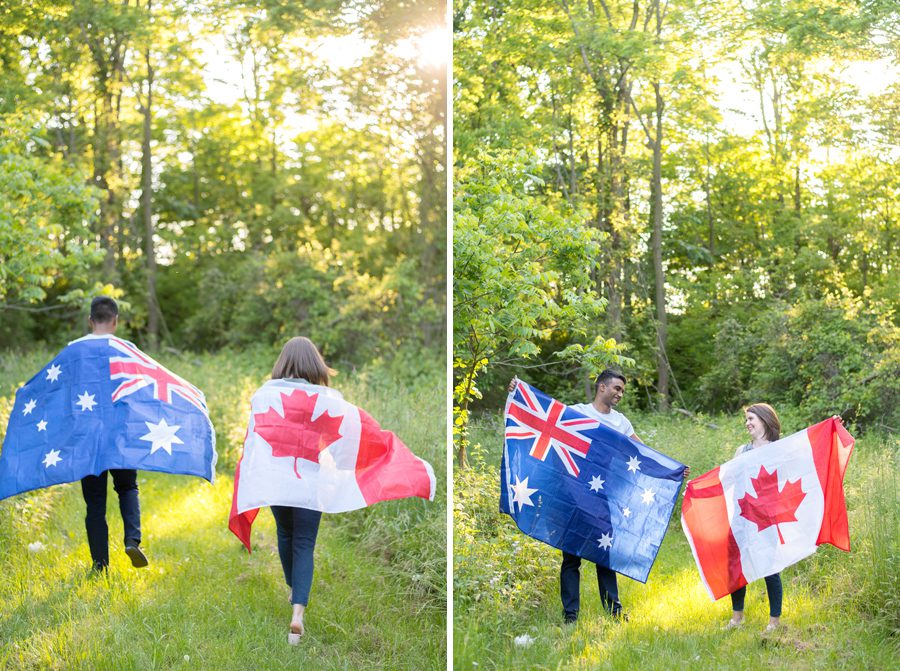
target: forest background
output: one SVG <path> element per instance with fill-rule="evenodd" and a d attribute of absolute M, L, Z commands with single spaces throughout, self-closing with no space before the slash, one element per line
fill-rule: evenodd
<path fill-rule="evenodd" d="M 748 401 L 765 400 L 810 423 L 837 412 L 856 428 L 900 428 L 897 241 L 900 84 L 900 17 L 893 3 L 808 0 L 626 2 L 553 0 L 458 0 L 454 6 L 454 360 L 458 458 L 464 457 L 467 414 L 488 393 L 483 407 L 497 407 L 514 372 L 567 402 L 588 401 L 591 376 L 606 365 L 621 365 L 629 379 L 629 407 L 665 410 L 673 406 L 696 413 L 732 412 Z"/>
<path fill-rule="evenodd" d="M 454 285 L 454 662 L 457 669 L 668 669 L 689 665 L 720 669 L 887 668 L 897 666 L 900 519 L 896 477 L 900 421 L 897 221 L 900 190 L 900 16 L 895 2 L 819 0 L 456 0 L 453 7 Z M 762 581 L 748 587 L 747 624 L 739 633 L 721 631 L 732 606 L 727 598 L 713 604 L 704 590 L 676 510 L 647 584 L 618 580 L 627 624 L 605 617 L 590 568 L 582 568 L 581 613 L 576 625 L 564 626 L 559 598 L 559 552 L 524 535 L 498 510 L 505 388 L 514 374 L 566 403 L 591 401 L 593 376 L 606 366 L 618 366 L 628 378 L 622 409 L 643 441 L 690 466 L 695 477 L 727 461 L 747 439 L 740 407 L 748 402 L 767 401 L 777 408 L 785 436 L 838 412 L 858 440 L 844 481 L 851 532 L 850 554 L 827 547 L 784 572 L 784 629 L 772 636 L 761 635 L 768 617 Z"/>
<path fill-rule="evenodd" d="M 108 581 L 91 581 L 78 484 L 39 490 L 0 502 L 0 562 L 5 567 L 0 602 L 0 666 L 7 668 L 244 668 L 251 657 L 261 669 L 306 662 L 320 668 L 443 668 L 446 657 L 446 181 L 447 31 L 445 2 L 315 0 L 310 2 L 139 0 L 104 2 L 46 0 L 0 4 L 0 423 L 5 428 L 16 390 L 67 342 L 86 333 L 90 297 L 106 293 L 120 302 L 120 334 L 204 390 L 218 437 L 218 479 L 212 488 L 186 478 L 148 474 L 141 485 L 149 569 L 138 573 L 120 563 L 118 514 L 109 513 L 113 562 Z M 281 345 L 294 334 L 311 337 L 337 374 L 332 383 L 434 465 L 438 482 L 435 502 L 397 501 L 326 519 L 316 548 L 319 563 L 304 650 L 289 649 L 283 638 L 289 617 L 270 519 L 260 515 L 259 549 L 250 559 L 226 528 L 234 469 L 244 439 L 250 395 L 268 376 Z"/>
<path fill-rule="evenodd" d="M 359 363 L 393 353 L 402 342 L 439 352 L 445 341 L 446 180 L 444 167 L 447 45 L 436 31 L 444 24 L 441 3 L 324 1 L 308 2 L 50 2 L 5 4 L 2 17 L 0 107 L 3 123 L 0 150 L 0 199 L 3 203 L 0 248 L 0 347 L 35 341 L 62 343 L 85 330 L 85 297 L 102 290 L 123 301 L 123 334 L 143 346 L 201 350 L 279 342 L 300 331 L 315 340 L 329 360 Z"/>

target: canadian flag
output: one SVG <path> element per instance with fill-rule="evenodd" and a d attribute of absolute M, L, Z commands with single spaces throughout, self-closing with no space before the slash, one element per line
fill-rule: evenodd
<path fill-rule="evenodd" d="M 393 433 L 382 429 L 365 411 L 347 402 L 337 390 L 294 380 L 279 379 L 267 382 L 252 397 L 250 418 L 242 456 L 237 466 L 229 527 L 250 551 L 251 527 L 260 507 L 275 505 L 298 507 L 332 513 L 350 511 L 382 501 L 414 496 L 434 500 L 435 476 L 430 464 L 414 455 Z"/>
<path fill-rule="evenodd" d="M 714 600 L 731 593 L 752 581 L 775 573 L 814 553 L 819 544 L 829 543 L 845 551 L 850 551 L 848 523 L 843 488 L 843 478 L 855 440 L 840 423 L 832 418 L 758 449 L 751 450 L 689 482 L 685 492 L 681 520 L 704 584 Z"/>

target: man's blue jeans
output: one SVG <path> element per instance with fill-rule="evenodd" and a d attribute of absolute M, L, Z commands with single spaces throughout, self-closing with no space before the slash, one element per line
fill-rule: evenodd
<path fill-rule="evenodd" d="M 577 618 L 580 607 L 580 573 L 581 557 L 564 552 L 560 575 L 560 593 L 565 617 L 567 620 Z M 615 571 L 606 567 L 596 565 L 597 580 L 602 604 L 609 613 L 617 616 L 621 614 L 622 607 L 618 597 L 617 578 Z"/>
<path fill-rule="evenodd" d="M 106 518 L 107 486 L 107 474 L 112 473 L 114 488 L 118 495 L 120 512 L 123 520 L 124 534 L 124 543 L 140 544 L 141 539 L 140 522 L 140 509 L 136 470 L 126 469 L 113 469 L 103 472 L 98 476 L 87 476 L 81 480 L 82 490 L 87 510 L 85 522 L 91 556 L 95 568 L 103 568 L 109 565 L 108 529 Z"/>
<path fill-rule="evenodd" d="M 276 525 L 279 556 L 283 567 L 286 582 L 292 589 L 291 603 L 306 606 L 308 603 L 314 568 L 313 555 L 322 512 L 299 508 L 280 506 L 271 506 Z"/>

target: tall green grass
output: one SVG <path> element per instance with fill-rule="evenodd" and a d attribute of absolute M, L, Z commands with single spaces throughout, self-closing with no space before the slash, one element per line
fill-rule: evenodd
<path fill-rule="evenodd" d="M 446 664 L 445 389 L 443 366 L 436 356 L 423 355 L 414 367 L 383 361 L 359 370 L 341 370 L 333 385 L 401 437 L 413 452 L 433 463 L 438 489 L 434 503 L 410 499 L 383 503 L 352 513 L 324 516 L 316 550 L 316 572 L 306 621 L 308 632 L 299 648 L 290 648 L 285 641 L 291 609 L 278 558 L 272 516 L 262 510 L 254 527 L 254 552 L 250 556 L 226 527 L 233 485 L 232 477 L 246 428 L 251 393 L 266 380 L 277 352 L 262 351 L 209 354 L 163 354 L 157 358 L 205 391 L 217 434 L 218 470 L 215 486 L 194 478 L 154 473 L 140 473 L 143 538 L 151 563 L 147 569 L 133 570 L 121 548 L 122 525 L 111 486 L 107 506 L 112 562 L 108 577 L 92 577 L 83 521 L 84 507 L 78 483 L 39 490 L 0 501 L 0 669 L 264 669 L 287 668 L 338 669 L 444 669 Z M 0 354 L 0 430 L 5 430 L 14 391 L 54 355 L 50 350 Z M 34 553 L 28 545 L 37 542 L 44 546 Z"/>
<path fill-rule="evenodd" d="M 762 636 L 769 615 L 763 581 L 748 586 L 745 627 L 736 631 L 722 631 L 732 609 L 728 597 L 713 603 L 703 587 L 680 523 L 678 504 L 655 565 L 645 586 L 620 576 L 620 595 L 630 622 L 615 622 L 603 613 L 591 564 L 582 567 L 582 610 L 577 625 L 564 626 L 558 590 L 560 552 L 519 533 L 511 519 L 498 512 L 502 426 L 498 415 L 481 417 L 472 430 L 472 468 L 454 474 L 454 669 L 671 669 L 686 665 L 707 669 L 884 669 L 900 667 L 898 648 L 898 495 L 896 470 L 897 438 L 868 435 L 857 442 L 845 483 L 850 520 L 852 552 L 848 554 L 824 545 L 813 556 L 784 571 L 784 632 L 777 636 Z M 639 436 L 648 444 L 690 465 L 694 477 L 731 458 L 736 447 L 747 440 L 740 418 L 719 417 L 698 421 L 652 414 L 632 417 Z M 519 646 L 514 640 L 526 634 L 532 642 Z M 787 433 L 803 427 L 787 426 Z"/>

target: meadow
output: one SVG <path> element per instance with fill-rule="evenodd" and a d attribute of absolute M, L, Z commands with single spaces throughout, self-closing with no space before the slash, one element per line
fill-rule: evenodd
<path fill-rule="evenodd" d="M 764 637 L 769 610 L 763 580 L 749 585 L 743 628 L 723 631 L 732 609 L 728 597 L 713 603 L 703 586 L 680 522 L 680 502 L 675 508 L 667 535 L 646 585 L 619 577 L 620 597 L 629 618 L 627 624 L 612 620 L 602 610 L 591 564 L 582 565 L 581 614 L 576 625 L 564 625 L 558 591 L 560 552 L 520 533 L 510 518 L 498 512 L 502 427 L 499 415 L 481 415 L 473 424 L 471 468 L 454 472 L 454 668 L 459 670 L 518 669 L 672 669 L 684 666 L 707 669 L 900 669 L 900 551 L 896 436 L 868 435 L 858 438 L 845 481 L 851 538 L 850 554 L 827 545 L 782 573 L 784 587 L 783 632 Z M 643 441 L 691 466 L 694 477 L 731 458 L 746 436 L 740 416 L 692 419 L 677 416 L 629 414 Z M 789 410 L 783 418 L 785 434 L 804 428 L 791 419 Z"/>
<path fill-rule="evenodd" d="M 84 504 L 78 483 L 57 486 L 0 500 L 0 668 L 53 670 L 252 669 L 298 668 L 333 669 L 444 669 L 446 664 L 446 575 L 445 378 L 439 357 L 374 363 L 362 369 L 340 369 L 333 385 L 404 440 L 413 452 L 431 462 L 438 480 L 435 502 L 412 499 L 381 503 L 364 510 L 323 517 L 316 549 L 316 570 L 306 622 L 308 632 L 297 649 L 285 642 L 291 607 L 277 554 L 273 518 L 262 510 L 253 531 L 253 553 L 249 555 L 227 528 L 235 467 L 245 431 L 251 393 L 266 379 L 277 352 L 261 349 L 243 352 L 225 351 L 215 354 L 163 354 L 157 358 L 205 391 L 217 434 L 218 464 L 215 485 L 196 478 L 140 472 L 143 541 L 151 566 L 134 570 L 122 550 L 122 523 L 111 485 L 108 501 L 111 565 L 107 576 L 92 576 L 83 520 Z M 0 423 L 4 430 L 16 389 L 50 360 L 54 351 L 38 350 L 0 353 Z"/>

